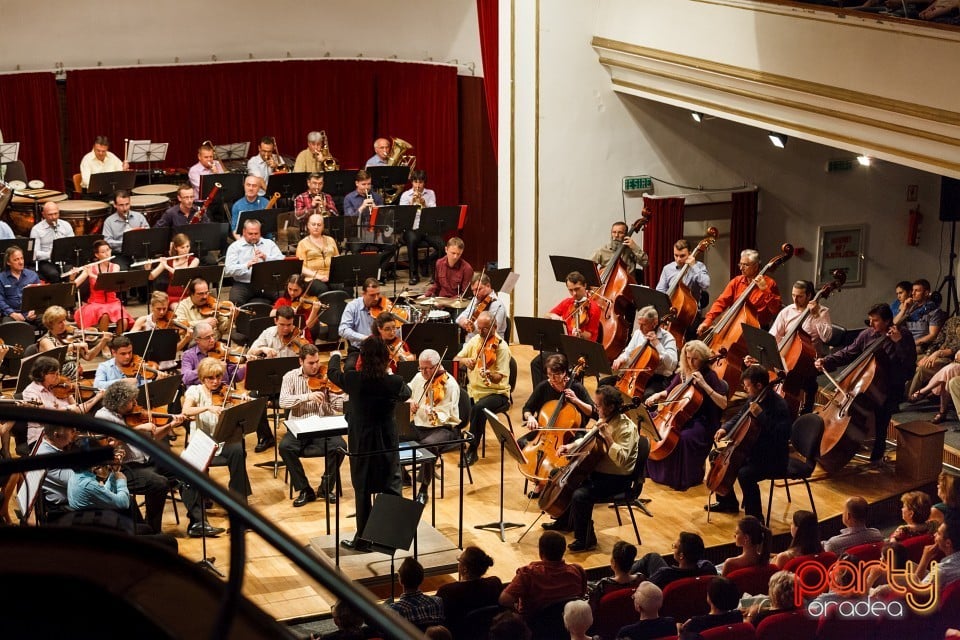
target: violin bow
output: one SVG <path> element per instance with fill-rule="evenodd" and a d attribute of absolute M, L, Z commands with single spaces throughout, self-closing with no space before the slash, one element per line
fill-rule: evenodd
<path fill-rule="evenodd" d="M 228 389 L 224 393 L 224 398 L 220 408 L 225 407 L 230 393 L 229 390 L 233 388 L 240 365 L 237 364 L 233 372 L 227 385 Z M 225 349 L 224 362 L 225 366 L 229 365 L 230 351 L 229 353 L 229 346 Z M 245 357 L 247 348 L 245 345 L 241 351 L 240 358 L 242 361 Z"/>
<path fill-rule="evenodd" d="M 425 385 L 420 397 L 417 402 L 418 406 L 422 402 L 427 392 L 442 369 L 442 362 L 449 348 L 450 347 L 445 347 L 444 352 L 440 356 L 440 360 L 437 367 L 434 371 L 429 380 L 426 381 Z"/>

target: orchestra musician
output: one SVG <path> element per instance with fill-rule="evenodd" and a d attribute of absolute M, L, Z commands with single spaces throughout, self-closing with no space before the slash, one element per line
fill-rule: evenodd
<path fill-rule="evenodd" d="M 190 224 L 194 213 L 194 207 L 196 200 L 195 192 L 191 185 L 184 183 L 179 186 L 177 192 L 178 204 L 172 206 L 165 211 L 156 224 L 156 228 L 169 227 L 176 228 Z M 200 221 L 202 223 L 207 223 L 211 222 L 208 212 L 205 212 Z"/>
<path fill-rule="evenodd" d="M 295 324 L 296 313 L 291 306 L 283 306 L 276 310 L 274 320 L 275 326 L 266 328 L 250 345 L 247 352 L 249 357 L 263 357 L 267 358 L 290 357 L 296 357 L 300 349 L 308 343 L 302 338 L 298 338 L 294 333 L 297 328 Z"/>
<path fill-rule="evenodd" d="M 638 273 L 647 267 L 649 260 L 647 253 L 637 245 L 629 235 L 629 227 L 625 222 L 617 221 L 611 225 L 611 241 L 597 249 L 589 259 L 593 262 L 602 266 L 606 265 L 623 244 L 629 250 L 621 253 L 621 260 L 629 273 L 636 277 Z"/>
<path fill-rule="evenodd" d="M 267 291 L 255 290 L 251 283 L 253 265 L 263 262 L 278 260 L 283 260 L 284 256 L 274 241 L 261 237 L 261 222 L 255 219 L 248 219 L 243 223 L 242 238 L 230 244 L 227 250 L 223 274 L 234 279 L 230 290 L 229 299 L 238 307 L 250 301 L 254 296 L 268 298 L 272 304 L 277 295 Z"/>
<path fill-rule="evenodd" d="M 177 345 L 178 352 L 186 348 L 192 338 L 188 325 L 176 326 L 176 321 L 170 307 L 169 295 L 162 291 L 154 291 L 150 297 L 148 313 L 138 318 L 133 325 L 132 332 L 149 331 L 159 328 L 177 329 L 180 334 L 180 340 Z M 162 371 L 177 365 L 175 361 L 159 362 L 159 367 Z"/>
<path fill-rule="evenodd" d="M 34 309 L 24 313 L 21 307 L 24 287 L 40 284 L 40 278 L 36 272 L 25 267 L 24 254 L 22 248 L 12 244 L 4 253 L 4 262 L 6 269 L 0 273 L 0 313 L 3 317 L 0 323 L 15 321 L 22 322 L 37 322 L 37 316 Z"/>
<path fill-rule="evenodd" d="M 473 297 L 468 305 L 456 318 L 456 322 L 466 333 L 465 342 L 469 342 L 478 332 L 476 325 L 476 318 L 481 311 L 477 308 L 482 305 L 482 311 L 490 312 L 496 323 L 496 334 L 503 339 L 508 325 L 508 320 L 506 308 L 498 298 L 491 285 L 491 281 L 488 275 L 484 273 L 475 273 L 472 278 L 470 287 Z"/>
<path fill-rule="evenodd" d="M 298 195 L 294 201 L 294 209 L 297 220 L 301 220 L 309 214 L 318 213 L 325 215 L 339 215 L 332 196 L 323 192 L 324 182 L 324 174 L 318 171 L 310 174 L 307 180 L 307 191 Z"/>
<path fill-rule="evenodd" d="M 412 228 L 405 232 L 404 241 L 407 247 L 410 266 L 410 273 L 409 285 L 418 285 L 420 275 L 426 276 L 425 270 L 431 262 L 437 261 L 445 245 L 439 233 L 421 230 L 421 207 L 437 207 L 435 191 L 425 188 L 427 177 L 425 170 L 418 169 L 411 172 L 410 179 L 412 184 L 412 188 L 402 193 L 399 200 L 399 205 L 415 205 L 419 207 L 416 214 Z M 421 244 L 425 244 L 434 250 L 429 256 L 427 264 L 420 267 L 417 247 Z"/>
<path fill-rule="evenodd" d="M 440 355 L 435 349 L 426 349 L 420 353 L 418 360 L 419 367 L 418 372 L 410 382 L 411 396 L 408 401 L 411 415 L 410 424 L 415 440 L 422 445 L 432 445 L 430 451 L 439 457 L 442 444 L 459 439 L 458 427 L 461 421 L 459 411 L 460 386 L 454 377 L 443 369 Z M 430 483 L 433 476 L 432 465 L 421 465 L 419 481 L 422 487 Z"/>
<path fill-rule="evenodd" d="M 271 316 L 276 316 L 278 311 L 282 307 L 292 307 L 298 317 L 297 325 L 301 330 L 303 336 L 302 340 L 309 344 L 313 344 L 312 330 L 317 326 L 320 312 L 320 305 L 316 302 L 311 302 L 303 299 L 308 285 L 303 275 L 292 274 L 287 282 L 285 294 L 277 299 L 270 313 Z"/>
<path fill-rule="evenodd" d="M 46 470 L 41 488 L 45 517 L 48 524 L 54 524 L 65 515 L 70 512 L 67 491 L 69 481 L 73 474 L 72 469 L 65 468 L 51 468 Z M 47 455 L 61 453 L 68 450 L 77 437 L 77 430 L 73 427 L 61 425 L 47 424 L 39 427 L 43 437 L 36 452 L 37 455 Z M 23 455 L 27 455 L 33 448 L 32 442 L 30 447 Z M 39 438 L 38 434 L 34 439 Z"/>
<path fill-rule="evenodd" d="M 662 293 L 667 293 L 677 280 L 681 271 L 685 265 L 691 265 L 684 277 L 684 283 L 690 291 L 692 296 L 703 305 L 704 293 L 710 288 L 710 276 L 705 264 L 698 261 L 691 251 L 689 243 L 686 239 L 681 238 L 674 244 L 673 249 L 674 262 L 668 264 L 663 267 L 659 280 L 655 288 Z"/>
<path fill-rule="evenodd" d="M 230 232 L 233 239 L 237 240 L 241 238 L 238 226 L 241 213 L 247 211 L 265 210 L 269 202 L 267 198 L 260 194 L 261 180 L 258 176 L 251 173 L 245 177 L 243 185 L 244 193 L 244 197 L 235 201 L 231 208 Z"/>
<path fill-rule="evenodd" d="M 31 383 L 23 389 L 23 400 L 38 402 L 43 408 L 74 413 L 88 413 L 100 400 L 103 395 L 102 391 L 85 401 L 78 401 L 74 398 L 60 399 L 54 394 L 54 389 L 61 384 L 60 363 L 54 358 L 43 356 L 36 359 L 30 372 Z M 43 434 L 43 424 L 36 422 L 28 422 L 27 429 L 27 448 L 18 447 L 18 454 L 25 455 L 32 450 L 35 442 Z"/>
<path fill-rule="evenodd" d="M 93 359 L 100 354 L 112 337 L 109 333 L 104 332 L 98 338 L 95 344 L 89 345 L 80 335 L 77 329 L 66 322 L 67 312 L 64 308 L 57 305 L 53 305 L 45 310 L 41 319 L 43 325 L 48 331 L 38 340 L 38 352 L 45 352 L 55 348 L 64 346 L 68 347 L 66 358 L 62 371 L 67 377 L 75 377 L 77 361 L 77 355 L 88 361 Z"/>
<path fill-rule="evenodd" d="M 188 171 L 188 177 L 190 185 L 192 185 L 194 198 L 199 199 L 200 195 L 201 175 L 211 175 L 217 173 L 225 173 L 225 170 L 219 160 L 215 159 L 215 151 L 213 145 L 208 141 L 204 141 L 198 149 L 198 162 L 190 167 Z"/>
<path fill-rule="evenodd" d="M 409 348 L 400 335 L 400 320 L 394 314 L 384 311 L 379 314 L 373 320 L 372 335 L 383 341 L 389 351 L 389 364 L 392 372 L 396 372 L 397 364 L 402 361 L 413 361 L 417 358 L 410 352 Z"/>
<path fill-rule="evenodd" d="M 178 303 L 175 313 L 175 320 L 179 323 L 194 329 L 199 324 L 205 324 L 222 334 L 226 334 L 230 329 L 230 314 L 224 314 L 211 309 L 211 313 L 205 313 L 206 306 L 211 302 L 209 285 L 203 278 L 196 278 L 188 282 L 184 291 L 186 295 Z"/>
<path fill-rule="evenodd" d="M 745 514 L 763 521 L 761 496 L 758 484 L 760 480 L 782 477 L 786 471 L 789 451 L 789 441 L 792 422 L 789 408 L 785 400 L 777 393 L 766 393 L 758 402 L 757 398 L 770 381 L 770 375 L 766 368 L 759 365 L 750 365 L 741 373 L 741 381 L 748 398 L 736 415 L 721 426 L 714 435 L 714 440 L 720 444 L 743 416 L 749 411 L 759 435 L 736 474 L 743 496 L 742 504 Z M 739 513 L 740 507 L 735 491 L 731 489 L 726 495 L 718 495 L 716 502 L 703 508 L 722 513 Z"/>
<path fill-rule="evenodd" d="M 739 265 L 742 274 L 734 278 L 727 284 L 724 290 L 709 309 L 702 323 L 698 326 L 697 335 L 703 335 L 720 315 L 755 281 L 756 286 L 746 302 L 754 309 L 761 327 L 769 327 L 782 305 L 781 297 L 775 280 L 769 276 L 760 274 L 759 252 L 751 249 L 742 250 Z"/>
<path fill-rule="evenodd" d="M 594 504 L 629 489 L 638 456 L 640 435 L 637 426 L 624 414 L 623 399 L 619 391 L 611 386 L 601 385 L 593 395 L 597 411 L 596 437 L 601 441 L 596 444 L 603 450 L 604 454 L 582 485 L 573 491 L 568 509 L 555 521 L 541 525 L 545 529 L 559 531 L 574 531 L 574 541 L 567 547 L 573 552 L 581 552 L 595 548 L 597 544 L 592 515 Z M 558 448 L 560 456 L 566 456 L 582 444 L 583 437 Z"/>
<path fill-rule="evenodd" d="M 451 237 L 447 242 L 445 248 L 445 255 L 436 261 L 434 272 L 434 282 L 425 290 L 425 295 L 429 297 L 433 296 L 458 298 L 463 296 L 473 279 L 474 269 L 462 256 L 465 245 L 462 239 L 458 237 Z"/>
<path fill-rule="evenodd" d="M 108 137 L 103 135 L 97 135 L 91 151 L 84 155 L 80 162 L 81 186 L 84 191 L 88 188 L 91 175 L 102 173 L 124 171 L 129 170 L 129 164 L 121 160 L 109 150 L 110 143 Z"/>
<path fill-rule="evenodd" d="M 382 272 L 396 250 L 392 245 L 386 245 L 378 241 L 385 240 L 381 229 L 369 229 L 372 210 L 375 206 L 383 206 L 384 202 L 380 194 L 372 191 L 372 178 L 365 170 L 359 170 L 355 177 L 355 183 L 356 189 L 344 197 L 343 204 L 344 210 L 343 215 L 350 218 L 356 227 L 356 232 L 347 227 L 347 236 L 353 239 L 347 241 L 347 246 L 350 252 L 358 253 L 368 245 L 377 250 L 379 257 L 379 263 Z M 386 274 L 381 273 L 381 283 L 385 284 Z"/>
<path fill-rule="evenodd" d="M 353 369 L 350 365 L 351 356 L 354 363 L 360 345 L 373 331 L 374 314 L 386 310 L 381 308 L 380 283 L 376 278 L 367 278 L 364 283 L 361 296 L 350 301 L 345 307 L 338 328 L 338 334 L 348 342 L 348 349 L 347 370 Z"/>
<path fill-rule="evenodd" d="M 231 387 L 222 383 L 227 368 L 222 361 L 214 358 L 203 358 L 197 368 L 198 383 L 189 386 L 184 395 L 182 412 L 184 416 L 192 418 L 191 431 L 200 430 L 213 438 L 221 412 L 230 404 L 229 396 L 233 393 Z M 246 503 L 252 491 L 246 468 L 246 453 L 242 438 L 236 441 L 220 443 L 220 449 L 211 462 L 212 466 L 227 465 L 229 473 L 228 488 L 232 490 L 242 502 Z M 204 526 L 200 499 L 192 487 L 184 487 L 184 502 L 188 505 L 188 512 L 191 524 L 188 528 L 188 534 L 192 537 Z M 214 399 L 214 394 L 226 396 L 222 399 Z"/>
<path fill-rule="evenodd" d="M 340 254 L 337 243 L 332 237 L 324 234 L 324 217 L 319 213 L 311 213 L 307 221 L 308 236 L 300 240 L 296 249 L 296 257 L 303 261 L 301 274 L 310 282 L 308 290 L 311 295 L 319 295 L 331 289 L 329 281 L 332 259 Z"/>
<path fill-rule="evenodd" d="M 191 240 L 185 233 L 177 233 L 172 237 L 169 258 L 160 260 L 153 265 L 149 264 L 144 265 L 144 269 L 150 269 L 149 279 L 155 282 L 155 289 L 166 293 L 174 310 L 184 295 L 185 287 L 181 285 L 172 285 L 173 274 L 178 269 L 199 267 L 200 261 L 198 257 L 191 255 Z"/>
<path fill-rule="evenodd" d="M 530 431 L 517 440 L 523 446 L 536 435 L 536 431 L 541 426 L 538 421 L 538 414 L 548 402 L 563 399 L 576 408 L 580 415 L 580 424 L 574 427 L 584 429 L 595 411 L 590 395 L 581 382 L 571 379 L 567 357 L 562 354 L 552 354 L 545 359 L 547 378 L 536 385 L 523 407 L 522 412 L 524 424 Z"/>
<path fill-rule="evenodd" d="M 115 262 L 120 266 L 122 271 L 129 270 L 132 258 L 122 253 L 123 236 L 126 231 L 149 228 L 149 222 L 143 214 L 131 209 L 131 193 L 126 190 L 117 190 L 113 195 L 113 204 L 114 212 L 107 217 L 103 225 L 103 238 L 109 245 L 115 256 Z"/>
<path fill-rule="evenodd" d="M 346 449 L 346 443 L 342 436 L 304 435 L 297 437 L 288 429 L 279 445 L 279 454 L 290 474 L 292 488 L 300 494 L 292 501 L 295 508 L 316 500 L 318 493 L 329 503 L 338 501 L 335 478 L 343 458 L 337 453 L 337 449 Z M 325 388 L 317 389 L 311 388 L 311 379 L 316 380 L 321 368 L 318 349 L 311 343 L 300 348 L 300 366 L 284 374 L 282 379 L 279 402 L 281 408 L 289 410 L 289 419 L 303 419 L 315 416 L 329 416 L 342 412 L 344 394 L 336 392 L 328 383 Z M 316 493 L 312 488 L 304 470 L 301 460 L 302 456 L 312 456 L 323 455 L 325 460 L 324 474 Z"/>
<path fill-rule="evenodd" d="M 467 341 L 454 359 L 467 368 L 467 392 L 471 401 L 470 428 L 472 440 L 464 457 L 463 464 L 472 465 L 478 460 L 477 450 L 487 422 L 486 408 L 494 414 L 509 410 L 511 389 L 508 378 L 511 356 L 508 345 L 494 331 L 491 337 L 491 328 L 494 322 L 493 317 L 488 311 L 483 311 L 477 316 L 474 335 Z"/>
<path fill-rule="evenodd" d="M 122 470 L 128 479 L 128 490 L 135 495 L 145 496 L 146 523 L 156 535 L 162 532 L 162 516 L 167 495 L 173 476 L 153 461 L 150 456 L 136 447 L 127 443 L 121 443 L 124 453 Z M 132 380 L 116 380 L 103 393 L 103 405 L 96 413 L 94 417 L 119 424 L 129 425 L 126 419 L 132 413 L 140 408 L 136 405 L 138 390 Z M 164 441 L 171 432 L 174 427 L 182 423 L 184 416 L 176 415 L 167 424 L 160 426 L 154 422 L 152 416 L 147 416 L 145 422 L 129 427 L 145 437 L 157 441 Z M 184 495 L 184 505 L 190 505 L 189 500 Z"/>
<path fill-rule="evenodd" d="M 101 331 L 106 332 L 111 322 L 115 322 L 118 335 L 133 325 L 133 319 L 120 302 L 116 292 L 102 290 L 97 287 L 97 282 L 101 273 L 119 272 L 120 266 L 111 262 L 101 262 L 97 264 L 91 264 L 80 270 L 73 283 L 78 287 L 89 280 L 89 294 L 86 302 L 74 312 L 74 322 L 84 327 L 98 326 Z M 112 250 L 105 240 L 97 240 L 93 245 L 93 261 L 107 260 L 112 257 Z"/>
<path fill-rule="evenodd" d="M 654 371 L 645 385 L 643 396 L 644 400 L 654 393 L 661 391 L 666 387 L 677 366 L 679 356 L 675 339 L 670 332 L 659 326 L 659 314 L 654 306 L 647 306 L 638 310 L 636 317 L 636 327 L 629 342 L 619 356 L 612 362 L 612 369 L 618 373 L 625 365 L 629 365 L 636 349 L 646 340 L 650 347 L 656 350 L 659 356 L 659 361 Z M 600 383 L 614 385 L 615 380 L 608 378 Z"/>
<path fill-rule="evenodd" d="M 875 341 L 889 338 L 880 347 L 889 360 L 889 365 L 886 369 L 885 401 L 882 406 L 875 407 L 874 420 L 876 431 L 870 459 L 874 467 L 882 466 L 886 445 L 886 437 L 890 420 L 894 412 L 898 410 L 903 395 L 905 384 L 913 375 L 916 365 L 917 355 L 913 336 L 908 330 L 902 330 L 894 323 L 891 308 L 885 303 L 872 305 L 868 312 L 868 328 L 858 334 L 853 343 L 831 354 L 816 360 L 814 365 L 818 370 L 829 372 L 852 362 Z"/>
<path fill-rule="evenodd" d="M 374 143 L 374 155 L 369 158 L 365 163 L 365 167 L 376 166 L 387 166 L 392 144 L 390 140 L 385 138 L 377 138 Z"/>
<path fill-rule="evenodd" d="M 372 506 L 372 494 L 387 493 L 400 497 L 402 488 L 398 450 L 399 442 L 395 417 L 396 404 L 407 400 L 412 392 L 400 377 L 389 372 L 389 354 L 384 342 L 371 336 L 360 342 L 360 370 L 341 370 L 340 355 L 334 351 L 329 363 L 328 375 L 331 381 L 345 391 L 352 400 L 347 413 L 348 439 L 351 454 L 350 471 L 355 494 L 357 532 L 353 540 L 341 540 L 340 546 L 362 552 L 371 551 L 371 543 L 362 537 Z M 382 452 L 370 455 L 361 454 Z"/>
<path fill-rule="evenodd" d="M 703 482 L 705 461 L 710 451 L 714 433 L 720 425 L 722 412 L 727 406 L 727 385 L 710 366 L 711 351 L 706 344 L 698 340 L 686 342 L 681 350 L 678 372 L 664 390 L 650 396 L 644 403 L 651 408 L 669 396 L 673 389 L 692 379 L 692 386 L 702 397 L 702 402 L 685 424 L 680 425 L 679 441 L 671 455 L 662 460 L 647 460 L 647 475 L 656 482 L 669 486 L 676 490 L 684 491 Z"/>
<path fill-rule="evenodd" d="M 135 357 L 133 346 L 129 337 L 123 335 L 113 336 L 110 347 L 113 357 L 100 363 L 97 368 L 94 381 L 94 387 L 101 390 L 106 390 L 114 382 L 128 377 L 121 369 L 131 367 Z M 147 382 L 143 371 L 136 371 L 136 386 L 142 386 Z M 157 374 L 160 378 L 166 374 Z"/>
<path fill-rule="evenodd" d="M 565 282 L 569 295 L 543 316 L 543 317 L 564 322 L 567 335 L 575 336 L 594 341 L 598 341 L 601 312 L 599 307 L 588 294 L 585 277 L 580 273 L 575 271 L 567 274 Z M 543 357 L 550 354 L 546 351 L 543 355 L 539 355 L 531 361 L 531 376 L 534 387 L 544 381 Z"/>
<path fill-rule="evenodd" d="M 324 170 L 322 162 L 321 150 L 322 148 L 322 135 L 320 131 L 310 131 L 307 136 L 307 148 L 300 151 L 296 157 L 293 172 L 298 173 L 306 172 L 309 173 L 319 173 Z"/>
<path fill-rule="evenodd" d="M 274 138 L 270 136 L 265 136 L 261 138 L 258 149 L 258 155 L 251 157 L 247 163 L 247 171 L 249 175 L 257 177 L 259 184 L 260 195 L 264 194 L 269 177 L 283 165 L 283 160 L 276 152 L 276 143 Z"/>
<path fill-rule="evenodd" d="M 35 240 L 33 257 L 37 262 L 37 271 L 41 279 L 49 283 L 59 283 L 61 279 L 61 273 L 57 265 L 51 262 L 51 257 L 53 242 L 56 238 L 75 237 L 73 227 L 67 222 L 60 219 L 60 213 L 59 206 L 54 202 L 46 202 L 41 211 L 42 220 L 31 228 L 30 237 Z"/>

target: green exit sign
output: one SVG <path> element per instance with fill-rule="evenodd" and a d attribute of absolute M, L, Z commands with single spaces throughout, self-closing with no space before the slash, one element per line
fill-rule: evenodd
<path fill-rule="evenodd" d="M 652 177 L 647 175 L 643 175 L 641 176 L 628 176 L 623 178 L 623 191 L 627 193 L 632 192 L 639 192 L 643 191 L 648 192 L 653 192 L 653 184 Z"/>

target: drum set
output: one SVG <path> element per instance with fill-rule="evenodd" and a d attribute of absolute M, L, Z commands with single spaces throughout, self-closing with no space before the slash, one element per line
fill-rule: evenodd
<path fill-rule="evenodd" d="M 458 312 L 467 306 L 470 301 L 458 298 L 434 297 L 419 296 L 415 298 L 410 292 L 403 292 L 397 297 L 398 303 L 394 305 L 395 314 L 408 323 L 434 322 L 441 323 L 454 323 L 454 318 L 451 314 L 451 309 Z"/>

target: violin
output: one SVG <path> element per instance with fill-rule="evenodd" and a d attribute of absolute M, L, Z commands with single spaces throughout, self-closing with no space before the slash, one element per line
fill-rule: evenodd
<path fill-rule="evenodd" d="M 595 291 L 601 312 L 600 321 L 602 328 L 602 340 L 605 352 L 610 360 L 615 359 L 629 341 L 630 327 L 624 318 L 635 306 L 628 292 L 629 285 L 636 283 L 633 274 L 629 273 L 621 258 L 626 247 L 622 242 L 599 274 L 601 285 Z M 642 230 L 649 221 L 647 215 L 641 215 L 628 230 L 627 238 Z M 581 327 L 588 319 L 580 319 Z"/>
<path fill-rule="evenodd" d="M 321 313 L 330 307 L 329 305 L 319 302 L 318 296 L 308 295 L 303 295 L 299 299 L 291 301 L 290 306 L 296 311 L 310 311 L 315 305 L 319 307 L 318 313 Z"/>
<path fill-rule="evenodd" d="M 174 320 L 174 312 L 168 309 L 161 318 L 153 320 L 157 329 L 165 329 L 173 327 L 183 331 L 189 330 L 189 327 L 181 323 Z"/>
<path fill-rule="evenodd" d="M 246 401 L 251 398 L 247 395 L 233 391 L 229 385 L 225 384 L 221 384 L 216 390 L 211 391 L 211 398 L 213 403 L 222 407 L 229 407 Z"/>
<path fill-rule="evenodd" d="M 471 326 L 475 326 L 476 321 L 480 314 L 485 311 L 488 310 L 494 300 L 493 293 L 491 292 L 486 295 L 482 300 L 478 300 L 474 307 L 474 309 L 469 318 L 469 322 Z"/>
<path fill-rule="evenodd" d="M 0 339 L 0 347 L 6 346 L 11 354 L 18 356 L 22 354 L 24 349 L 22 346 L 14 344 L 6 345 L 3 339 Z"/>
<path fill-rule="evenodd" d="M 106 335 L 112 335 L 107 332 L 91 329 L 83 329 L 82 331 L 74 325 L 67 324 L 63 335 L 57 337 L 61 340 L 68 343 L 92 341 L 99 339 Z"/>
<path fill-rule="evenodd" d="M 147 423 L 152 423 L 159 427 L 168 425 L 181 417 L 179 416 L 154 410 L 149 411 L 135 403 L 133 409 L 124 416 L 124 421 L 127 426 L 132 428 Z"/>
<path fill-rule="evenodd" d="M 409 322 L 409 315 L 406 310 L 396 305 L 395 301 L 391 301 L 384 296 L 381 295 L 368 310 L 372 318 L 376 318 L 382 313 L 387 312 L 391 313 L 404 323 Z"/>
<path fill-rule="evenodd" d="M 406 343 L 398 336 L 390 342 L 385 342 L 389 353 L 389 360 L 392 369 L 395 369 L 397 364 L 401 361 L 410 361 L 415 358 Z"/>
<path fill-rule="evenodd" d="M 307 343 L 301 339 L 301 331 L 299 327 L 294 327 L 290 337 L 285 341 L 281 340 L 282 346 L 296 354 L 299 355 L 302 347 Z"/>
<path fill-rule="evenodd" d="M 481 379 L 488 385 L 492 384 L 489 376 L 491 369 L 495 370 L 500 343 L 500 339 L 495 330 L 495 326 L 492 322 L 487 334 L 484 338 L 476 362 L 475 366 L 479 366 Z"/>
<path fill-rule="evenodd" d="M 84 401 L 88 400 L 96 395 L 99 391 L 95 387 L 87 385 L 77 385 L 74 380 L 65 376 L 61 375 L 59 380 L 51 389 L 55 397 L 61 400 L 65 400 L 75 396 L 79 392 L 79 400 Z"/>
<path fill-rule="evenodd" d="M 229 353 L 223 344 L 218 342 L 211 350 L 207 352 L 206 356 L 225 361 L 232 364 L 239 364 L 245 361 L 248 357 L 243 350 L 230 350 Z"/>
<path fill-rule="evenodd" d="M 135 377 L 139 375 L 146 379 L 150 380 L 156 378 L 160 373 L 156 362 L 148 361 L 144 361 L 141 356 L 134 354 L 130 364 L 126 366 L 117 365 L 121 372 L 127 377 Z"/>
<path fill-rule="evenodd" d="M 581 328 L 589 323 L 590 295 L 574 303 L 569 312 L 563 319 L 565 324 L 568 335 L 580 336 L 581 332 Z"/>
<path fill-rule="evenodd" d="M 317 391 L 321 392 L 325 391 L 338 394 L 344 393 L 342 389 L 331 381 L 328 376 L 328 364 L 321 364 L 318 369 L 317 374 L 308 378 L 308 386 L 311 391 Z"/>
<path fill-rule="evenodd" d="M 237 307 L 232 301 L 218 301 L 213 295 L 208 295 L 207 299 L 197 308 L 200 314 L 205 317 L 211 317 L 215 315 L 225 316 L 229 316 L 236 312 L 243 313 L 249 315 L 254 315 L 253 311 Z"/>

